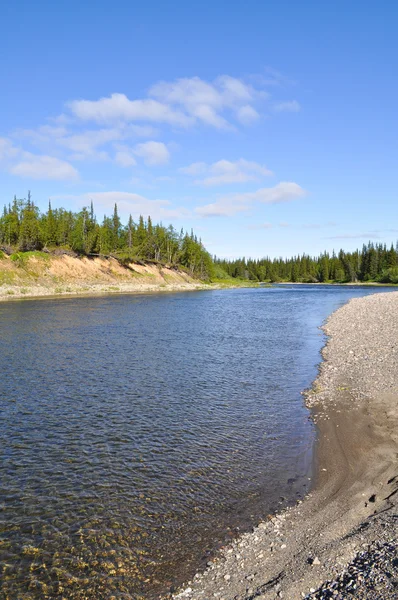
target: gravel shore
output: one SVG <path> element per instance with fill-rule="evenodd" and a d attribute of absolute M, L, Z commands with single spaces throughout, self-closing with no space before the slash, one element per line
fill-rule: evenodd
<path fill-rule="evenodd" d="M 352 598 L 390 600 L 398 598 L 398 555 L 397 550 L 398 510 L 398 293 L 386 293 L 353 300 L 335 312 L 323 327 L 329 339 L 323 351 L 324 360 L 312 389 L 304 395 L 318 430 L 317 452 L 317 479 L 313 490 L 304 501 L 269 519 L 222 550 L 204 573 L 197 574 L 183 590 L 173 596 L 174 600 L 254 600 L 283 598 L 287 600 L 336 598 L 340 600 Z"/>

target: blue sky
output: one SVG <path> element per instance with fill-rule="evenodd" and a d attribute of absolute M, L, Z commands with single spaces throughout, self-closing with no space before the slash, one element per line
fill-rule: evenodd
<path fill-rule="evenodd" d="M 111 212 L 116 201 L 122 217 L 150 214 L 155 220 L 196 231 L 212 254 L 225 257 L 250 256 L 286 256 L 303 252 L 314 253 L 335 248 L 354 249 L 370 239 L 389 243 L 398 239 L 397 200 L 398 81 L 396 27 L 398 11 L 393 2 L 270 2 L 264 1 L 140 2 L 6 1 L 0 5 L 0 75 L 0 169 L 2 202 L 9 202 L 15 194 L 25 198 L 28 188 L 39 207 L 62 206 L 77 210 L 93 201 L 98 219 Z"/>

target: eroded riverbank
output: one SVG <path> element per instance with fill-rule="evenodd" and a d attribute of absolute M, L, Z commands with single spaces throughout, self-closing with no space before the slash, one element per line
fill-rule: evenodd
<path fill-rule="evenodd" d="M 323 352 L 324 361 L 313 387 L 306 398 L 318 428 L 318 477 L 314 490 L 303 502 L 269 519 L 225 548 L 203 574 L 199 574 L 174 598 L 195 600 L 212 598 L 242 600 L 281 598 L 292 600 L 303 598 L 397 598 L 397 537 L 396 506 L 398 495 L 398 409 L 398 294 L 388 293 L 352 300 L 333 314 L 328 320 L 324 330 L 330 338 Z"/>

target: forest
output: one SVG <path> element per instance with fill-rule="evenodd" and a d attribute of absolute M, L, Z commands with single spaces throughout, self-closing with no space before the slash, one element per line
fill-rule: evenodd
<path fill-rule="evenodd" d="M 112 216 L 104 216 L 101 222 L 96 219 L 93 203 L 76 213 L 62 208 L 52 209 L 50 201 L 47 212 L 41 212 L 34 203 L 29 191 L 27 199 L 15 199 L 5 206 L 0 221 L 0 248 L 7 253 L 43 250 L 51 252 L 62 251 L 71 251 L 78 255 L 95 256 L 112 256 L 122 262 L 135 261 L 149 261 L 181 267 L 199 279 L 212 281 L 233 279 L 242 281 L 261 282 L 345 283 L 354 282 L 374 282 L 398 284 L 398 244 L 388 247 L 384 244 L 375 244 L 370 242 L 354 252 L 325 252 L 314 258 L 305 254 L 289 258 L 271 258 L 226 260 L 211 256 L 193 232 L 178 231 L 171 225 L 153 224 L 150 216 L 145 220 L 141 215 L 136 223 L 130 214 L 127 224 L 123 225 L 118 214 L 118 208 L 115 204 Z"/>
<path fill-rule="evenodd" d="M 92 202 L 89 208 L 85 207 L 77 213 L 61 208 L 53 210 L 50 201 L 47 212 L 40 212 L 28 192 L 27 200 L 14 198 L 10 205 L 5 205 L 0 220 L 0 245 L 6 253 L 43 250 L 48 251 L 71 251 L 79 255 L 93 256 L 98 255 L 116 257 L 120 262 L 151 261 L 182 267 L 199 279 L 207 280 L 214 276 L 214 264 L 212 258 L 193 232 L 178 231 L 171 225 L 166 227 L 161 224 L 153 224 L 150 216 L 145 222 L 141 215 L 136 223 L 130 216 L 126 225 L 121 224 L 116 203 L 111 217 L 105 216 L 100 224 L 97 220 Z"/>
<path fill-rule="evenodd" d="M 398 284 L 398 244 L 388 247 L 384 244 L 376 244 L 370 242 L 354 252 L 347 252 L 340 250 L 337 254 L 325 252 L 317 257 L 312 257 L 305 254 L 286 259 L 282 258 L 240 259 L 229 261 L 215 258 L 215 264 L 231 277 L 255 281 L 278 282 L 325 283 L 331 282 L 340 283 L 375 282 L 393 284 Z"/>

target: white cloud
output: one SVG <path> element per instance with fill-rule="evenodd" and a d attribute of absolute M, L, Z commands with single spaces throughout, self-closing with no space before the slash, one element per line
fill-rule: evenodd
<path fill-rule="evenodd" d="M 267 204 L 271 204 L 287 202 L 304 196 L 306 195 L 306 191 L 297 184 L 293 182 L 282 182 L 271 188 L 263 188 L 251 193 L 236 195 L 240 198 L 245 197 L 252 200 Z"/>
<path fill-rule="evenodd" d="M 11 167 L 10 172 L 15 175 L 35 179 L 62 180 L 76 180 L 79 176 L 78 171 L 68 162 L 49 156 L 42 155 L 42 156 L 24 153 L 24 159 Z"/>
<path fill-rule="evenodd" d="M 90 120 L 99 123 L 106 123 L 143 121 L 169 124 L 175 126 L 187 127 L 199 122 L 220 129 L 232 128 L 232 126 L 222 113 L 227 110 L 241 123 L 247 125 L 258 119 L 259 115 L 253 104 L 264 99 L 268 96 L 263 90 L 257 89 L 242 80 L 224 74 L 210 83 L 198 77 L 182 78 L 172 81 L 161 81 L 151 87 L 147 98 L 137 99 L 129 99 L 124 93 L 114 93 L 107 97 L 103 97 L 97 100 L 72 100 L 66 105 L 74 116 L 81 120 Z"/>
<path fill-rule="evenodd" d="M 71 180 L 75 180 L 79 178 L 78 171 L 69 163 L 60 159 L 45 155 L 37 155 L 24 151 L 20 148 L 13 145 L 12 141 L 6 138 L 0 138 L 0 162 L 5 170 L 14 175 L 35 179 Z"/>
<path fill-rule="evenodd" d="M 300 104 L 295 100 L 291 101 L 287 101 L 275 104 L 273 108 L 274 112 L 298 112 L 302 109 L 301 108 Z"/>
<path fill-rule="evenodd" d="M 180 172 L 187 175 L 198 175 L 206 172 L 208 165 L 204 162 L 195 162 L 188 166 L 179 169 Z"/>
<path fill-rule="evenodd" d="M 167 147 L 164 143 L 160 142 L 153 141 L 149 141 L 144 143 L 136 145 L 134 149 L 134 153 L 138 156 L 143 158 L 145 164 L 150 165 L 160 165 L 165 164 L 169 161 L 170 157 L 170 153 Z"/>
<path fill-rule="evenodd" d="M 245 125 L 249 125 L 258 120 L 260 117 L 259 113 L 250 105 L 245 105 L 237 110 L 237 117 L 240 122 Z"/>
<path fill-rule="evenodd" d="M 219 129 L 231 128 L 230 124 L 220 113 L 228 108 L 240 122 L 247 124 L 258 118 L 258 113 L 250 104 L 263 96 L 261 92 L 239 79 L 224 75 L 211 82 L 204 81 L 198 77 L 183 78 L 170 82 L 163 81 L 156 84 L 149 90 L 149 95 L 165 103 L 182 107 L 188 115 L 196 120 Z"/>
<path fill-rule="evenodd" d="M 9 139 L 5 138 L 0 138 L 0 161 L 6 160 L 4 161 L 6 161 L 13 158 L 18 155 L 19 150 L 17 149 Z"/>
<path fill-rule="evenodd" d="M 122 93 L 114 93 L 96 100 L 72 100 L 66 105 L 77 119 L 102 123 L 131 123 L 137 121 L 160 123 L 183 127 L 188 127 L 198 122 L 218 129 L 234 129 L 231 118 L 244 125 L 249 125 L 260 118 L 256 105 L 269 98 L 269 94 L 259 87 L 255 87 L 241 79 L 223 74 L 212 81 L 206 81 L 197 76 L 177 79 L 172 81 L 160 81 L 151 87 L 146 98 L 131 99 Z M 295 101 L 275 104 L 274 110 L 279 111 L 298 110 L 299 104 Z"/>
<path fill-rule="evenodd" d="M 204 125 L 220 130 L 232 130 L 241 125 L 249 125 L 261 118 L 262 105 L 266 99 L 268 111 L 296 111 L 299 107 L 297 101 L 285 102 L 272 104 L 268 93 L 264 91 L 264 81 L 252 78 L 250 82 L 226 74 L 209 81 L 196 77 L 181 78 L 171 81 L 161 81 L 151 87 L 145 97 L 129 99 L 124 93 L 116 93 L 95 100 L 75 99 L 68 103 L 65 113 L 48 120 L 46 125 L 15 131 L 6 138 L 0 138 L 0 159 L 3 170 L 22 176 L 55 179 L 77 179 L 78 173 L 73 163 L 78 160 L 108 161 L 125 168 L 131 167 L 138 163 L 153 166 L 167 164 L 170 159 L 170 152 L 176 151 L 176 146 L 171 139 L 167 144 L 155 140 L 164 126 L 186 128 L 192 126 Z M 196 163 L 179 171 L 198 178 L 195 183 L 206 186 L 234 184 L 257 180 L 271 173 L 262 165 L 241 159 L 237 161 L 222 160 L 212 164 Z"/>
<path fill-rule="evenodd" d="M 57 144 L 66 148 L 74 153 L 72 158 L 76 160 L 92 159 L 99 160 L 106 160 L 110 158 L 106 151 L 98 151 L 99 148 L 111 142 L 123 139 L 123 132 L 116 128 L 114 129 L 109 129 L 89 130 L 76 134 L 65 136 L 57 140 Z"/>
<path fill-rule="evenodd" d="M 288 77 L 277 70 L 271 67 L 265 67 L 264 70 L 265 75 L 255 75 L 254 79 L 260 83 L 265 86 L 278 86 L 284 87 L 289 86 L 296 85 L 296 81 Z"/>
<path fill-rule="evenodd" d="M 233 216 L 238 213 L 247 211 L 249 207 L 247 203 L 230 203 L 226 201 L 221 200 L 216 202 L 208 204 L 204 206 L 198 207 L 194 210 L 197 214 L 203 217 L 212 217 Z"/>
<path fill-rule="evenodd" d="M 56 126 L 46 125 L 37 127 L 36 129 L 19 129 L 13 133 L 13 137 L 19 139 L 24 138 L 29 140 L 33 144 L 38 147 L 48 144 L 54 140 L 61 138 L 67 134 L 67 128 L 62 125 Z"/>
<path fill-rule="evenodd" d="M 129 100 L 125 94 L 115 93 L 108 97 L 102 98 L 93 101 L 87 100 L 75 100 L 68 103 L 68 107 L 77 118 L 84 120 L 91 120 L 100 123 L 105 123 L 121 121 L 149 121 L 163 123 L 168 123 L 174 125 L 187 126 L 191 124 L 192 120 L 180 111 L 172 109 L 170 106 L 152 99 L 134 100 Z"/>
<path fill-rule="evenodd" d="M 122 167 L 127 167 L 134 166 L 136 165 L 136 161 L 134 157 L 128 150 L 119 150 L 115 155 L 115 159 L 114 159 L 117 164 Z"/>
<path fill-rule="evenodd" d="M 98 161 L 109 160 L 113 149 L 123 151 L 124 147 L 119 149 L 115 147 L 122 141 L 143 136 L 156 135 L 157 131 L 153 127 L 122 123 L 111 127 L 78 131 L 59 126 L 57 127 L 47 125 L 32 129 L 19 130 L 15 132 L 14 137 L 27 139 L 32 144 L 48 153 L 58 153 L 61 147 L 73 153 L 66 157 L 73 160 L 94 160 Z M 114 157 L 117 162 L 123 161 L 123 157 L 119 155 Z"/>
<path fill-rule="evenodd" d="M 272 172 L 264 165 L 241 158 L 236 161 L 221 160 L 209 165 L 203 162 L 194 163 L 184 168 L 179 171 L 188 175 L 205 175 L 200 179 L 196 179 L 193 183 L 208 186 L 212 186 L 236 183 L 241 183 L 249 181 L 255 181 L 262 177 L 272 175 Z"/>
<path fill-rule="evenodd" d="M 249 210 L 253 203 L 274 204 L 288 202 L 297 199 L 306 195 L 306 191 L 297 184 L 292 182 L 282 182 L 271 188 L 261 188 L 254 192 L 248 192 L 224 196 L 215 202 L 195 209 L 198 214 L 205 217 L 214 216 L 231 216 L 241 212 L 245 212 Z"/>

